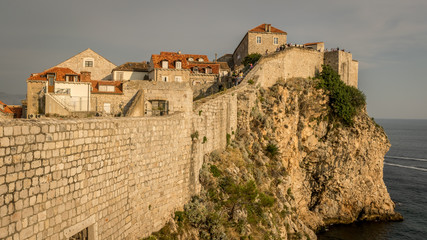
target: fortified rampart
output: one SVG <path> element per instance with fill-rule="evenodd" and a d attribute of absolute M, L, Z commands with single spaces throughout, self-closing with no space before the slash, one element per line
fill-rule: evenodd
<path fill-rule="evenodd" d="M 4 121 L 0 122 L 0 239 L 66 239 L 87 228 L 91 239 L 137 239 L 161 228 L 175 210 L 182 207 L 200 189 L 198 175 L 205 153 L 226 147 L 227 134 L 232 135 L 236 128 L 237 97 L 226 93 L 200 106 L 194 114 L 177 114 L 164 117 L 122 118 L 104 118 L 77 120 L 40 120 Z"/>
<path fill-rule="evenodd" d="M 102 118 L 71 120 L 40 120 L 0 121 L 0 239 L 67 239 L 84 229 L 88 230 L 90 239 L 137 239 L 160 229 L 177 209 L 181 208 L 191 197 L 200 191 L 199 174 L 204 155 L 218 149 L 223 149 L 234 134 L 237 128 L 237 108 L 247 108 L 246 112 L 250 112 L 251 105 L 237 106 L 237 95 L 246 89 L 247 80 L 251 79 L 256 82 L 253 86 L 269 87 L 275 83 L 278 78 L 311 77 L 320 70 L 324 60 L 323 53 L 308 49 L 293 48 L 263 57 L 236 90 L 229 90 L 204 99 L 198 102 L 194 112 L 178 113 L 164 117 Z M 143 93 L 157 95 L 157 91 Z M 244 119 L 239 119 L 240 124 L 245 124 Z M 244 103 L 255 102 L 253 98 Z M 243 99 L 246 94 L 239 94 Z"/>
<path fill-rule="evenodd" d="M 357 88 L 358 80 L 358 62 L 353 60 L 351 53 L 341 51 L 321 52 L 309 48 L 291 47 L 282 51 L 273 53 L 263 57 L 260 60 L 256 67 L 258 71 L 251 71 L 249 78 L 259 78 L 259 82 L 262 87 L 269 87 L 273 85 L 278 78 L 287 79 L 297 77 L 301 77 L 306 78 L 313 77 L 322 70 L 322 64 L 329 64 L 336 71 L 340 74 L 342 80 L 347 84 Z"/>

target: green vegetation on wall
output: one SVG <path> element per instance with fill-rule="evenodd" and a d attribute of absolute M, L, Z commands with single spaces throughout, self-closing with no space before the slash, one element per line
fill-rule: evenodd
<path fill-rule="evenodd" d="M 252 63 L 253 64 L 254 64 L 260 59 L 262 55 L 258 53 L 253 53 L 251 54 L 250 54 L 243 59 L 242 63 L 245 67 Z"/>
<path fill-rule="evenodd" d="M 346 85 L 343 81 L 340 80 L 340 76 L 328 65 L 323 65 L 323 71 L 315 77 L 320 80 L 318 84 L 318 88 L 324 89 L 326 93 L 329 97 L 329 105 L 331 109 L 331 116 L 340 120 L 346 125 L 352 125 L 354 116 L 364 107 L 366 103 L 366 99 L 365 95 L 361 91 L 354 87 Z"/>

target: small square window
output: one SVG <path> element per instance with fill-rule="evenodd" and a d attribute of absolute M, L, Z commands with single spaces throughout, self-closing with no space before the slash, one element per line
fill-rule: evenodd
<path fill-rule="evenodd" d="M 175 82 L 182 82 L 182 76 L 175 76 Z"/>
<path fill-rule="evenodd" d="M 85 62 L 85 67 L 93 67 L 93 61 L 88 60 L 86 61 Z"/>
<path fill-rule="evenodd" d="M 168 82 L 168 76 L 162 76 L 162 81 L 164 82 Z"/>
<path fill-rule="evenodd" d="M 257 36 L 257 39 L 256 37 L 257 44 L 260 44 L 261 42 L 261 36 Z"/>

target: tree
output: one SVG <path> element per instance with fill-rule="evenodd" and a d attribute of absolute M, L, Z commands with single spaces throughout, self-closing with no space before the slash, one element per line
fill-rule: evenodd
<path fill-rule="evenodd" d="M 243 63 L 245 67 L 252 63 L 253 64 L 254 64 L 260 59 L 262 55 L 258 53 L 253 53 L 248 55 L 243 59 L 242 63 Z"/>
<path fill-rule="evenodd" d="M 316 78 L 320 80 L 317 88 L 322 88 L 329 96 L 329 105 L 331 109 L 331 116 L 340 119 L 346 125 L 352 125 L 354 116 L 359 112 L 366 103 L 366 99 L 365 95 L 361 91 L 354 87 L 346 85 L 340 78 L 337 72 L 336 72 L 328 65 L 323 65 L 323 69 L 321 73 Z"/>

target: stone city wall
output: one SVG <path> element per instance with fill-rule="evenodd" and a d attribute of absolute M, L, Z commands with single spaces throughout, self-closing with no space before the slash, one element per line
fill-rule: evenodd
<path fill-rule="evenodd" d="M 310 77 L 314 77 L 316 73 L 321 71 L 323 62 L 323 53 L 316 50 L 292 47 L 280 52 L 277 52 L 263 57 L 250 73 L 246 77 L 246 79 L 257 78 L 262 87 L 266 88 L 271 86 L 276 83 L 277 79 L 281 78 L 285 79 L 296 77 L 301 77 L 305 78 Z"/>
<path fill-rule="evenodd" d="M 225 148 L 228 133 L 230 137 L 236 128 L 236 97 L 231 95 L 222 95 L 202 105 L 193 113 L 185 113 L 161 117 L 127 118 L 101 118 L 70 120 L 38 120 L 0 121 L 0 239 L 66 239 L 88 227 L 90 239 L 138 239 L 160 229 L 175 211 L 183 206 L 190 198 L 199 191 L 198 173 L 202 164 L 204 154 L 216 149 Z M 194 132 L 199 132 L 199 137 L 192 139 Z"/>

